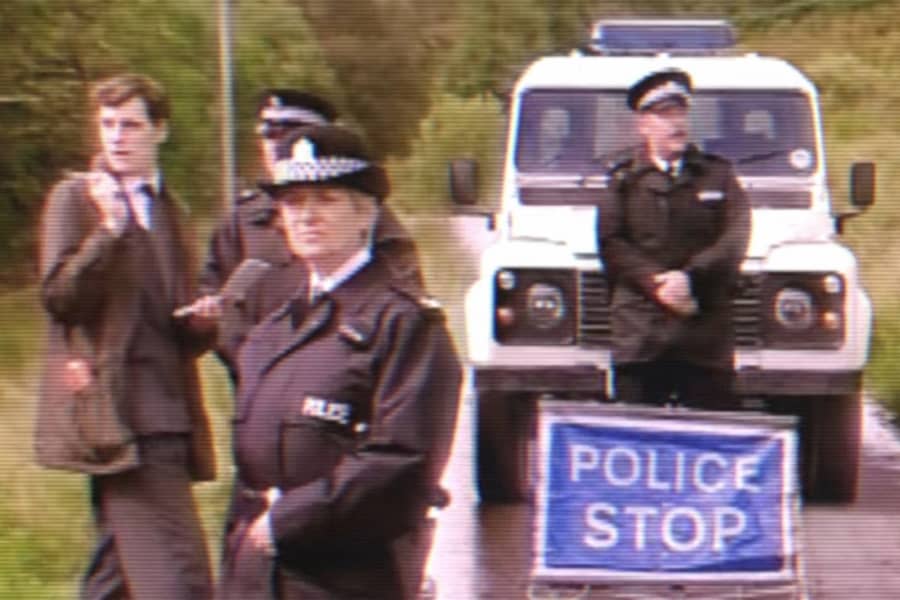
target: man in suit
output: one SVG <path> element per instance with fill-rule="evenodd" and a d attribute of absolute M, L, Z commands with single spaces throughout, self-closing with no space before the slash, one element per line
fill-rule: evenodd
<path fill-rule="evenodd" d="M 191 492 L 191 480 L 214 478 L 214 458 L 208 421 L 202 404 L 194 359 L 209 345 L 210 325 L 201 308 L 188 318 L 174 318 L 175 308 L 193 299 L 191 262 L 177 203 L 164 185 L 158 166 L 158 149 L 168 136 L 169 102 L 163 87 L 148 77 L 126 73 L 103 80 L 94 85 L 92 98 L 100 151 L 90 172 L 69 174 L 51 190 L 44 208 L 41 243 L 41 298 L 49 319 L 46 365 L 35 435 L 36 458 L 42 465 L 88 473 L 99 540 L 84 578 L 81 593 L 85 600 L 201 600 L 212 596 L 211 576 L 205 538 Z"/>

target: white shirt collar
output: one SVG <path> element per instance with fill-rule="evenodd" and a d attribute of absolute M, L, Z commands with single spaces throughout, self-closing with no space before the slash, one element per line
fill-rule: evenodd
<path fill-rule="evenodd" d="M 125 181 L 125 186 L 129 194 L 140 190 L 141 186 L 146 185 L 150 186 L 153 192 L 154 196 L 158 195 L 161 189 L 162 183 L 162 178 L 161 173 L 158 169 L 151 177 L 147 178 L 142 177 L 128 178 Z"/>
<path fill-rule="evenodd" d="M 349 279 L 371 261 L 372 256 L 370 247 L 366 246 L 355 253 L 334 271 L 330 274 L 325 276 L 321 275 L 315 270 L 311 270 L 310 275 L 309 287 L 311 296 L 331 292 Z"/>
<path fill-rule="evenodd" d="M 680 157 L 671 163 L 655 155 L 651 157 L 651 159 L 655 166 L 663 173 L 668 173 L 669 166 L 671 164 L 673 168 L 672 175 L 675 176 L 679 175 L 683 164 L 683 158 Z"/>

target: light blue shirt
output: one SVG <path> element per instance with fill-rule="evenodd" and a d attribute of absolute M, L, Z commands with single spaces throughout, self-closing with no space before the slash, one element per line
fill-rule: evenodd
<path fill-rule="evenodd" d="M 158 171 L 153 178 L 149 181 L 142 179 L 137 180 L 131 183 L 127 189 L 127 194 L 132 212 L 139 226 L 146 230 L 151 229 L 152 225 L 153 198 L 145 192 L 144 186 L 149 186 L 153 193 L 153 197 L 157 196 L 161 187 L 161 177 Z"/>

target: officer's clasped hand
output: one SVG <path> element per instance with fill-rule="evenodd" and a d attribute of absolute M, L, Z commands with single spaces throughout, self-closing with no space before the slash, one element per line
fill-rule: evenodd
<path fill-rule="evenodd" d="M 657 285 L 656 300 L 680 317 L 692 316 L 698 312 L 698 305 L 691 292 L 690 281 L 686 273 L 682 271 L 673 270 L 654 275 L 654 280 Z"/>

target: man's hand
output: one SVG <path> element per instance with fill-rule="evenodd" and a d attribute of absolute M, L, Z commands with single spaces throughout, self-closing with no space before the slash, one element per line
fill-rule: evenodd
<path fill-rule="evenodd" d="M 81 391 L 87 388 L 93 380 L 92 370 L 90 365 L 86 360 L 78 358 L 66 361 L 63 374 L 63 378 L 66 388 L 73 393 Z"/>
<path fill-rule="evenodd" d="M 215 294 L 211 294 L 200 297 L 190 304 L 179 307 L 173 312 L 173 317 L 181 319 L 186 317 L 188 327 L 195 332 L 200 334 L 211 333 L 216 329 L 223 314 L 223 300 L 222 296 Z"/>
<path fill-rule="evenodd" d="M 656 300 L 680 317 L 687 317 L 698 313 L 698 307 L 690 288 L 690 280 L 685 272 L 676 270 L 656 274 L 653 279 L 657 285 Z"/>
<path fill-rule="evenodd" d="M 101 171 L 93 171 L 88 176 L 88 189 L 90 197 L 100 213 L 102 225 L 116 237 L 121 235 L 128 223 L 129 215 L 127 204 L 127 198 L 119 182 L 111 174 Z"/>
<path fill-rule="evenodd" d="M 276 552 L 275 547 L 268 510 L 260 515 L 251 525 L 247 533 L 247 538 L 254 548 L 263 552 L 270 556 L 274 556 Z"/>
<path fill-rule="evenodd" d="M 196 299 L 193 303 L 179 307 L 172 313 L 176 317 L 194 316 L 203 319 L 216 320 L 220 319 L 223 313 L 223 299 L 221 295 L 215 294 L 209 294 Z"/>
<path fill-rule="evenodd" d="M 271 527 L 270 513 L 272 506 L 281 496 L 281 491 L 276 487 L 271 487 L 266 492 L 266 509 L 251 525 L 247 533 L 247 537 L 250 541 L 253 547 L 264 552 L 270 556 L 276 555 L 276 548 Z"/>

